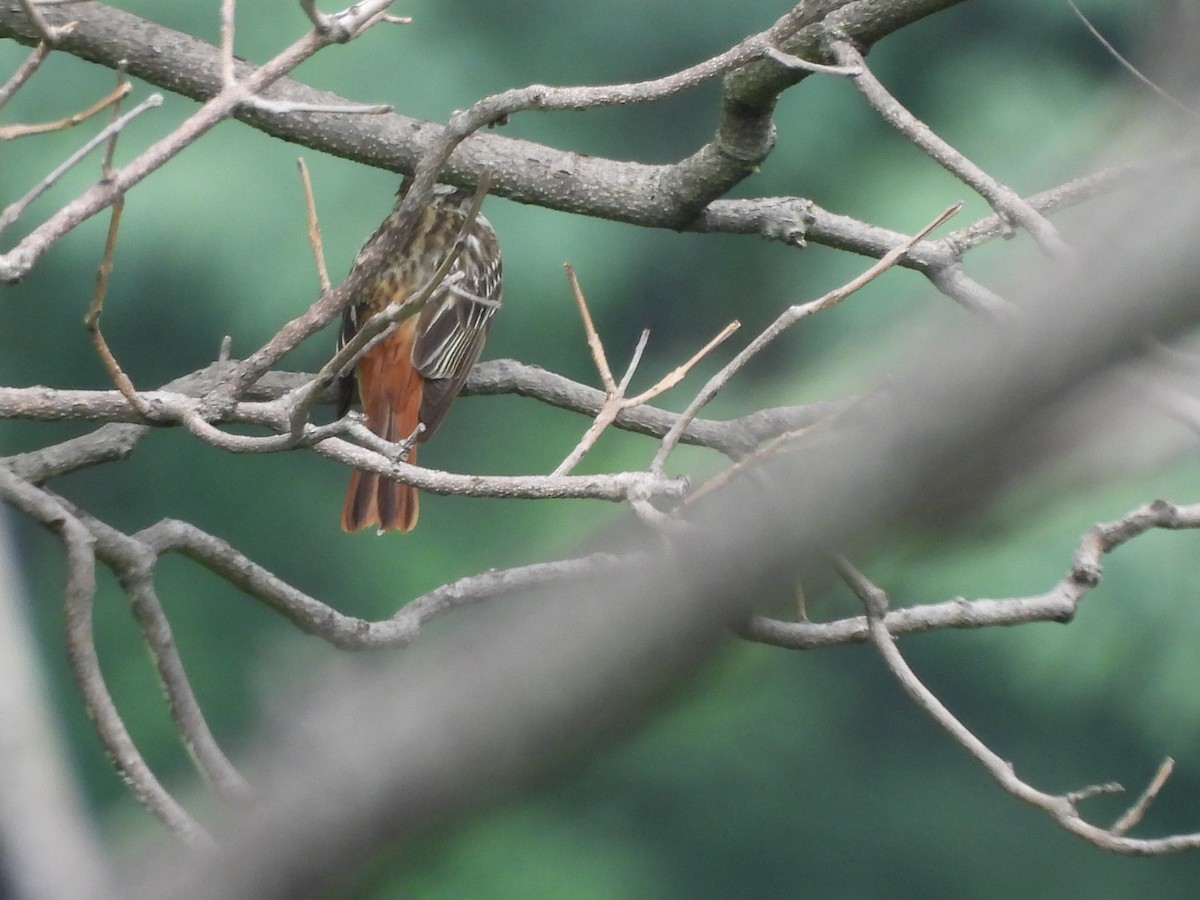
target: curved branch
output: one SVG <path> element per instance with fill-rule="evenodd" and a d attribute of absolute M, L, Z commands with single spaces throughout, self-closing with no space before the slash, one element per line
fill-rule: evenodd
<path fill-rule="evenodd" d="M 1126 818 L 1139 816 L 1161 787 L 1160 779 L 1156 779 L 1113 828 L 1103 828 L 1089 823 L 1078 812 L 1077 805 L 1080 800 L 1099 794 L 1124 790 L 1117 784 L 1093 785 L 1067 794 L 1051 795 L 1035 788 L 1017 775 L 1014 765 L 997 754 L 964 725 L 920 680 L 899 651 L 895 639 L 884 623 L 888 595 L 858 573 L 846 560 L 838 559 L 835 564 L 843 578 L 861 599 L 866 609 L 870 639 L 889 670 L 912 700 L 952 737 L 954 741 L 976 759 L 990 776 L 1009 794 L 1045 812 L 1064 829 L 1105 850 L 1136 856 L 1164 855 L 1200 848 L 1200 831 L 1154 839 L 1130 838 L 1123 833 L 1121 826 Z M 1169 774 L 1169 767 L 1159 770 Z"/>
<path fill-rule="evenodd" d="M 135 538 L 130 538 L 62 499 L 58 498 L 86 528 L 94 541 L 96 555 L 113 571 L 130 600 L 132 612 L 149 650 L 177 732 L 200 772 L 222 798 L 231 801 L 246 800 L 250 795 L 250 787 L 223 752 L 213 736 L 192 689 L 174 640 L 170 625 L 158 599 L 154 583 L 154 571 L 158 555 Z"/>
<path fill-rule="evenodd" d="M 95 591 L 95 559 L 92 532 L 54 497 L 18 478 L 0 465 L 0 497 L 58 535 L 67 557 L 67 582 L 65 592 L 68 660 L 90 716 L 109 756 L 139 802 L 165 825 L 167 829 L 189 845 L 198 848 L 213 847 L 212 838 L 161 784 L 145 762 L 127 730 L 106 686 L 94 643 L 92 610 Z"/>
<path fill-rule="evenodd" d="M 126 458 L 149 429 L 150 424 L 115 424 L 145 422 L 161 425 L 179 424 L 200 398 L 222 382 L 237 362 L 223 361 L 171 382 L 159 391 L 141 392 L 149 408 L 149 418 L 141 417 L 118 391 L 94 391 L 44 388 L 0 388 L 0 417 L 44 421 L 106 421 L 110 423 L 90 434 L 0 460 L 22 478 L 38 484 L 85 467 Z M 811 425 L 848 407 L 854 397 L 795 406 L 762 409 L 730 420 L 694 419 L 681 436 L 684 443 L 712 448 L 732 458 L 741 458 L 770 438 Z M 588 416 L 595 416 L 604 404 L 604 392 L 534 366 L 511 360 L 496 360 L 479 364 L 472 372 L 463 393 L 481 395 L 516 394 Z M 214 422 L 278 426 L 290 413 L 275 403 L 312 380 L 311 374 L 273 372 L 258 381 L 244 402 L 234 406 Z M 620 411 L 615 420 L 616 427 L 661 439 L 679 420 L 679 414 L 645 405 Z M 259 441 L 259 450 L 276 450 L 307 445 L 312 437 L 326 433 L 319 428 L 311 428 L 297 440 L 286 438 L 277 445 L 262 446 L 263 439 L 203 429 L 202 439 L 227 438 L 226 447 L 244 452 Z M 330 405 L 336 398 L 329 390 L 318 399 Z"/>
<path fill-rule="evenodd" d="M 949 628 L 977 628 L 1020 625 L 1039 621 L 1068 622 L 1073 618 L 1084 596 L 1100 582 L 1103 572 L 1102 557 L 1129 540 L 1152 529 L 1177 530 L 1200 529 L 1200 503 L 1182 507 L 1161 498 L 1133 510 L 1113 522 L 1097 524 L 1082 537 L 1067 574 L 1047 593 L 1020 598 L 967 600 L 961 597 L 941 603 L 924 604 L 886 611 L 881 620 L 890 635 L 899 636 Z M 805 650 L 852 643 L 864 643 L 870 640 L 869 621 L 864 615 L 825 623 L 783 621 L 755 615 L 737 628 L 740 635 L 750 640 L 790 649 Z"/>
<path fill-rule="evenodd" d="M 809 73 L 767 59 L 743 66 L 727 79 L 716 138 L 689 158 L 671 165 L 649 165 L 568 152 L 491 133 L 474 133 L 452 154 L 442 178 L 457 184 L 474 184 L 485 169 L 494 171 L 495 193 L 520 202 L 653 227 L 687 228 L 698 212 L 695 172 L 713 172 L 715 181 L 699 190 L 710 199 L 745 177 L 769 150 L 769 116 L 779 93 L 807 77 Z M 90 3 L 52 14 L 77 21 L 76 27 L 59 42 L 58 49 L 112 68 L 125 59 L 129 74 L 170 91 L 204 102 L 221 92 L 219 49 L 204 41 L 104 5 Z M 413 172 L 426 152 L 443 137 L 443 126 L 396 114 L 373 116 L 282 113 L 250 107 L 237 109 L 235 117 L 273 136 L 323 152 L 394 172 Z M 824 0 L 802 4 L 762 35 L 791 55 L 818 58 L 820 33 L 810 23 L 834 10 L 838 29 L 865 46 L 917 20 L 962 2 L 958 0 Z M 283 77 L 262 93 L 267 99 L 327 107 L 345 105 L 353 101 Z M 0 5 L 0 35 L 31 45 L 37 37 L 21 12 Z M 558 90 L 534 86 L 524 100 L 537 100 L 539 90 Z M 553 108 L 571 108 L 571 103 L 559 97 Z M 235 73 L 241 78 L 250 71 L 240 62 Z M 743 64 L 754 57 L 745 50 L 739 58 Z M 502 114 L 502 107 L 487 110 L 488 114 Z M 601 93 L 611 87 L 581 89 Z"/>
<path fill-rule="evenodd" d="M 297 589 L 253 561 L 226 542 L 186 522 L 166 519 L 132 537 L 156 554 L 178 553 L 200 564 L 293 622 L 300 630 L 320 638 L 343 650 L 401 649 L 414 641 L 425 624 L 450 610 L 549 584 L 564 584 L 628 563 L 628 559 L 600 553 L 576 559 L 528 565 L 505 570 L 493 570 L 456 580 L 408 602 L 387 620 L 371 621 L 347 615 Z"/>

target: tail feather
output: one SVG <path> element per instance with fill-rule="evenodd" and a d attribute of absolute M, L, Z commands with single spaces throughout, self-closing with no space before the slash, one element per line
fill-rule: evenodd
<path fill-rule="evenodd" d="M 393 442 L 407 439 L 416 431 L 421 403 L 423 380 L 411 365 L 411 335 L 408 330 L 400 329 L 365 353 L 358 366 L 359 391 L 368 427 L 383 438 Z M 342 512 L 341 524 L 344 530 L 354 532 L 374 524 L 382 531 L 393 530 L 407 532 L 415 527 L 418 517 L 417 491 L 413 486 L 393 481 L 372 472 L 355 470 L 352 475 Z M 416 447 L 409 451 L 408 462 L 416 463 Z"/>
<path fill-rule="evenodd" d="M 416 526 L 418 518 L 418 492 L 413 486 L 383 478 L 373 472 L 355 470 L 352 474 L 342 512 L 341 525 L 344 531 L 355 532 L 371 525 L 377 525 L 380 531 L 396 530 L 402 532 L 409 532 Z M 415 448 L 409 453 L 409 462 L 415 463 Z"/>

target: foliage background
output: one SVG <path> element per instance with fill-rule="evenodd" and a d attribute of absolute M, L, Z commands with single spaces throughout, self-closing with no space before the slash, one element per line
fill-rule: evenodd
<path fill-rule="evenodd" d="M 1192 897 L 1200 866 L 1194 856 L 1150 861 L 1103 856 L 1002 794 L 903 697 L 866 647 L 798 654 L 732 640 L 695 684 L 646 728 L 573 774 L 364 874 L 363 896 L 599 897 L 796 896 L 826 897 Z M 1112 778 L 1138 790 L 1165 753 L 1180 763 L 1146 828 L 1161 833 L 1200 826 L 1200 705 L 1196 698 L 1196 534 L 1149 535 L 1111 557 L 1106 580 L 1073 624 L 908 638 L 904 651 L 948 705 L 1037 785 L 1065 790 Z M 420 529 L 403 539 L 343 535 L 336 520 L 347 472 L 309 454 L 232 458 L 172 430 L 150 435 L 130 460 L 65 478 L 57 488 L 119 528 L 135 530 L 166 516 L 190 519 L 344 612 L 377 618 L 439 583 L 484 569 L 571 554 L 596 530 L 620 528 L 628 513 L 591 504 L 426 498 Z M 254 348 L 317 293 L 292 148 L 229 121 L 134 191 L 128 201 L 103 326 L 134 383 L 148 388 L 208 363 L 227 333 L 238 355 Z M 736 316 L 747 339 L 788 304 L 816 296 L 866 267 L 861 259 L 815 246 L 799 252 L 752 239 L 653 232 L 493 200 L 486 207 L 506 250 L 506 303 L 486 350 L 596 382 L 560 264 L 575 264 L 614 362 L 626 359 L 642 327 L 653 332 L 642 378 L 650 382 Z M 975 0 L 884 40 L 869 62 L 903 102 L 986 169 L 1026 194 L 1101 165 L 1144 124 L 1129 118 L 1142 96 L 1060 2 Z M 322 53 L 294 74 L 313 85 L 437 121 L 484 94 L 533 82 L 594 83 L 643 79 L 687 65 L 771 23 L 784 7 L 762 0 L 737 4 L 612 1 L 581 7 L 542 0 L 502 4 L 412 1 L 413 26 L 375 30 L 355 44 Z M 1038 592 L 1059 579 L 1083 530 L 1154 496 L 1195 501 L 1196 463 L 1100 484 L 1086 458 L 1061 465 L 1012 491 L 955 535 L 900 535 L 866 569 L 898 602 Z M 897 230 L 913 231 L 957 199 L 968 201 L 959 225 L 986 213 L 985 205 L 877 120 L 848 83 L 814 77 L 782 99 L 777 150 L 742 194 L 790 193 Z M 335 653 L 181 560 L 165 560 L 161 591 L 194 686 L 220 738 L 235 748 L 315 663 Z M 781 340 L 713 404 L 712 415 L 735 415 L 758 406 L 832 397 L 872 384 L 898 359 L 906 336 L 963 315 L 915 274 L 897 271 Z M 0 294 L 0 383 L 108 387 L 81 324 L 106 225 L 101 216 L 61 242 L 23 285 Z M 49 537 L 13 520 L 26 582 L 64 727 L 104 832 L 119 846 L 155 828 L 113 776 L 78 702 L 62 659 L 59 548 Z M 573 445 L 586 423 L 520 398 L 463 399 L 421 459 L 433 467 L 480 472 L 548 471 Z M 689 153 L 712 132 L 717 85 L 648 108 L 516 116 L 505 133 L 585 152 L 664 162 Z M 186 792 L 193 783 L 120 592 L 110 582 L 97 597 L 98 645 L 117 701 L 151 765 Z M 390 206 L 395 176 L 308 153 L 333 277 Z M 112 82 L 112 73 L 59 54 L 7 109 L 5 121 L 45 120 L 82 108 Z M 296 3 L 274 0 L 239 8 L 237 53 L 261 62 L 306 27 Z M 27 139 L 0 149 L 0 205 L 12 200 L 81 141 L 70 132 Z M 121 7 L 215 42 L 217 5 L 124 0 Z M 1113 42 L 1135 55 L 1148 44 L 1138 4 L 1089 0 L 1085 9 Z M 192 111 L 192 102 L 172 96 L 128 130 L 117 153 L 125 159 Z M 584 462 L 585 471 L 639 466 L 653 449 L 647 440 L 613 433 Z M 973 253 L 970 270 L 1001 286 L 1030 251 L 1023 240 Z M 53 426 L 3 422 L 0 455 L 42 444 Z M 25 215 L 35 223 L 96 175 L 84 166 Z M 854 612 L 852 599 L 832 592 L 811 598 L 814 616 Z M 667 398 L 677 409 L 728 354 L 726 350 Z M 329 347 L 315 341 L 284 362 L 292 369 L 314 369 Z M 704 452 L 684 451 L 675 462 L 701 473 L 715 464 Z M 0 71 L 10 71 L 26 51 L 0 44 Z M 1123 800 L 1088 801 L 1117 815 Z"/>

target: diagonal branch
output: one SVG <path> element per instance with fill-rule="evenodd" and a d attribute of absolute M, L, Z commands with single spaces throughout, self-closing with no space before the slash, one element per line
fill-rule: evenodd
<path fill-rule="evenodd" d="M 112 177 L 94 185 L 31 232 L 9 252 L 0 256 L 0 281 L 14 282 L 22 279 L 52 244 L 81 223 L 102 210 L 217 124 L 235 114 L 245 101 L 277 81 L 306 59 L 333 42 L 333 38 L 313 31 L 290 46 L 264 65 L 256 68 L 247 66 L 245 76 L 234 84 L 223 87 L 214 97 L 176 129 L 146 150 L 132 162 L 113 173 Z M 345 16 L 345 24 L 356 34 L 393 0 L 364 0 Z M 64 49 L 83 22 L 85 12 L 96 12 L 82 8 L 54 14 L 64 17 L 78 17 L 79 25 L 63 37 Z M 0 8 L 0 36 L 7 31 L 4 13 L 7 8 Z M 125 56 L 112 65 L 126 64 L 131 74 L 136 74 Z"/>
<path fill-rule="evenodd" d="M 681 433 L 704 406 L 756 355 L 793 324 L 820 311 L 833 307 L 895 265 L 910 249 L 921 241 L 932 231 L 959 211 L 961 203 L 949 208 L 913 236 L 906 238 L 894 247 L 875 264 L 846 284 L 813 301 L 791 306 L 706 383 L 663 439 L 651 463 L 651 472 L 663 472 L 668 456 L 679 443 Z"/>
<path fill-rule="evenodd" d="M 852 81 L 873 108 L 891 125 L 937 162 L 980 194 L 1003 217 L 1024 227 L 1048 255 L 1063 256 L 1068 248 L 1052 225 L 1014 191 L 991 176 L 942 139 L 895 99 L 869 69 L 863 56 L 850 40 L 830 40 L 830 50 L 841 65 L 858 67 L 861 73 Z"/>
<path fill-rule="evenodd" d="M 1037 789 L 1017 776 L 1014 765 L 997 754 L 967 728 L 919 679 L 897 648 L 895 639 L 884 623 L 888 597 L 843 558 L 835 557 L 834 564 L 840 575 L 861 599 L 866 610 L 870 639 L 889 670 L 912 700 L 968 752 L 1003 789 L 1015 797 L 1046 813 L 1066 830 L 1103 849 L 1134 855 L 1161 855 L 1200 848 L 1200 832 L 1175 835 L 1159 839 L 1136 839 L 1127 837 L 1115 828 L 1108 829 L 1093 825 L 1082 818 L 1076 807 L 1078 799 L 1112 791 L 1110 785 L 1094 786 L 1068 794 L 1051 795 Z M 1144 796 L 1152 797 L 1153 784 Z M 1143 804 L 1140 799 L 1133 808 Z"/>

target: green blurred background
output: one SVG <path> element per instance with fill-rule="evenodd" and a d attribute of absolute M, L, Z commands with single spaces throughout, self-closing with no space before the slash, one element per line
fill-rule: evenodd
<path fill-rule="evenodd" d="M 1086 846 L 1003 794 L 907 700 L 865 648 L 797 653 L 731 641 L 683 696 L 631 739 L 562 782 L 476 819 L 394 868 L 385 857 L 353 888 L 356 896 L 456 897 L 1194 897 L 1198 859 L 1118 859 Z M 1143 829 L 1147 834 L 1200 828 L 1200 703 L 1197 699 L 1196 535 L 1151 535 L 1120 551 L 1075 624 L 909 638 L 903 646 L 920 675 L 980 735 L 1037 785 L 1055 791 L 1116 779 L 1138 790 L 1167 753 L 1180 765 Z M 587 536 L 629 521 L 626 510 L 583 503 L 425 499 L 420 529 L 405 538 L 343 535 L 337 520 L 347 472 L 311 454 L 235 458 L 167 429 L 147 436 L 130 460 L 66 478 L 53 487 L 120 529 L 135 530 L 166 516 L 185 519 L 232 542 L 256 561 L 349 614 L 380 618 L 426 590 L 466 574 L 578 552 Z M 293 147 L 227 122 L 135 190 L 128 200 L 103 327 L 134 383 L 150 388 L 210 362 L 227 333 L 238 356 L 255 348 L 316 295 Z M 786 305 L 819 295 L 866 267 L 863 260 L 815 246 L 799 252 L 752 238 L 682 235 L 572 217 L 491 198 L 486 208 L 505 250 L 506 303 L 486 350 L 596 383 L 561 265 L 574 263 L 615 366 L 623 364 L 643 327 L 652 331 L 638 384 L 649 384 L 736 316 L 744 330 L 664 401 L 679 409 L 709 374 Z M 322 53 L 294 74 L 320 88 L 438 121 L 484 94 L 529 83 L 600 83 L 653 77 L 694 62 L 773 22 L 785 3 L 483 3 L 414 1 L 398 10 L 416 21 Z M 1024 193 L 1096 168 L 1134 130 L 1144 97 L 1059 2 L 967 2 L 882 42 L 869 59 L 902 101 L 976 161 Z M 1061 468 L 1007 494 L 954 539 L 896 536 L 897 551 L 866 564 L 898 603 L 1042 592 L 1062 576 L 1082 531 L 1157 495 L 1192 501 L 1200 468 L 1192 462 L 1085 488 Z M 842 213 L 911 233 L 957 199 L 967 201 L 958 226 L 986 213 L 982 203 L 877 120 L 848 83 L 813 77 L 781 101 L 778 149 L 737 195 L 799 194 Z M 158 583 L 195 688 L 218 736 L 234 751 L 304 671 L 337 655 L 189 563 L 165 559 Z M 912 337 L 963 315 L 912 272 L 893 272 L 846 303 L 787 334 L 712 404 L 713 416 L 842 395 L 871 384 L 902 359 Z M 99 217 L 62 240 L 21 286 L 0 293 L 0 384 L 109 387 L 81 324 L 107 222 Z M 62 725 L 105 836 L 119 849 L 156 829 L 112 773 L 66 673 L 62 645 L 60 549 L 47 534 L 11 516 Z M 572 447 L 587 422 L 516 397 L 460 400 L 421 461 L 456 472 L 548 472 Z M 516 116 L 504 133 L 584 152 L 648 161 L 674 161 L 709 139 L 719 87 L 713 84 L 652 108 Z M 197 790 L 119 589 L 103 572 L 95 627 L 105 671 L 132 733 L 154 769 L 186 796 Z M 396 176 L 307 152 L 334 278 L 389 207 Z M 113 84 L 110 71 L 57 55 L 6 110 L 4 122 L 42 120 L 75 112 Z M 97 125 L 20 141 L 0 148 L 0 205 L 16 198 Z M 305 30 L 297 3 L 274 0 L 240 8 L 237 53 L 261 62 Z M 1086 9 L 1116 45 L 1138 53 L 1151 37 L 1143 4 L 1088 0 Z M 126 1 L 122 8 L 215 41 L 218 4 Z M 117 160 L 127 160 L 197 108 L 171 95 L 124 133 Z M 645 466 L 654 443 L 612 433 L 585 460 L 583 472 Z M 968 270 L 998 286 L 1031 257 L 1021 239 L 974 253 Z M 85 429 L 3 421 L 0 454 L 37 447 Z M 29 228 L 96 177 L 85 165 L 25 214 Z M 313 370 L 333 338 L 312 341 L 285 361 L 286 368 Z M 721 464 L 711 453 L 683 450 L 674 468 L 703 475 Z M 855 614 L 850 597 L 814 597 L 818 615 Z M 1128 801 L 1102 797 L 1085 807 L 1105 822 Z M 27 51 L 0 44 L 0 73 L 10 72 Z"/>

